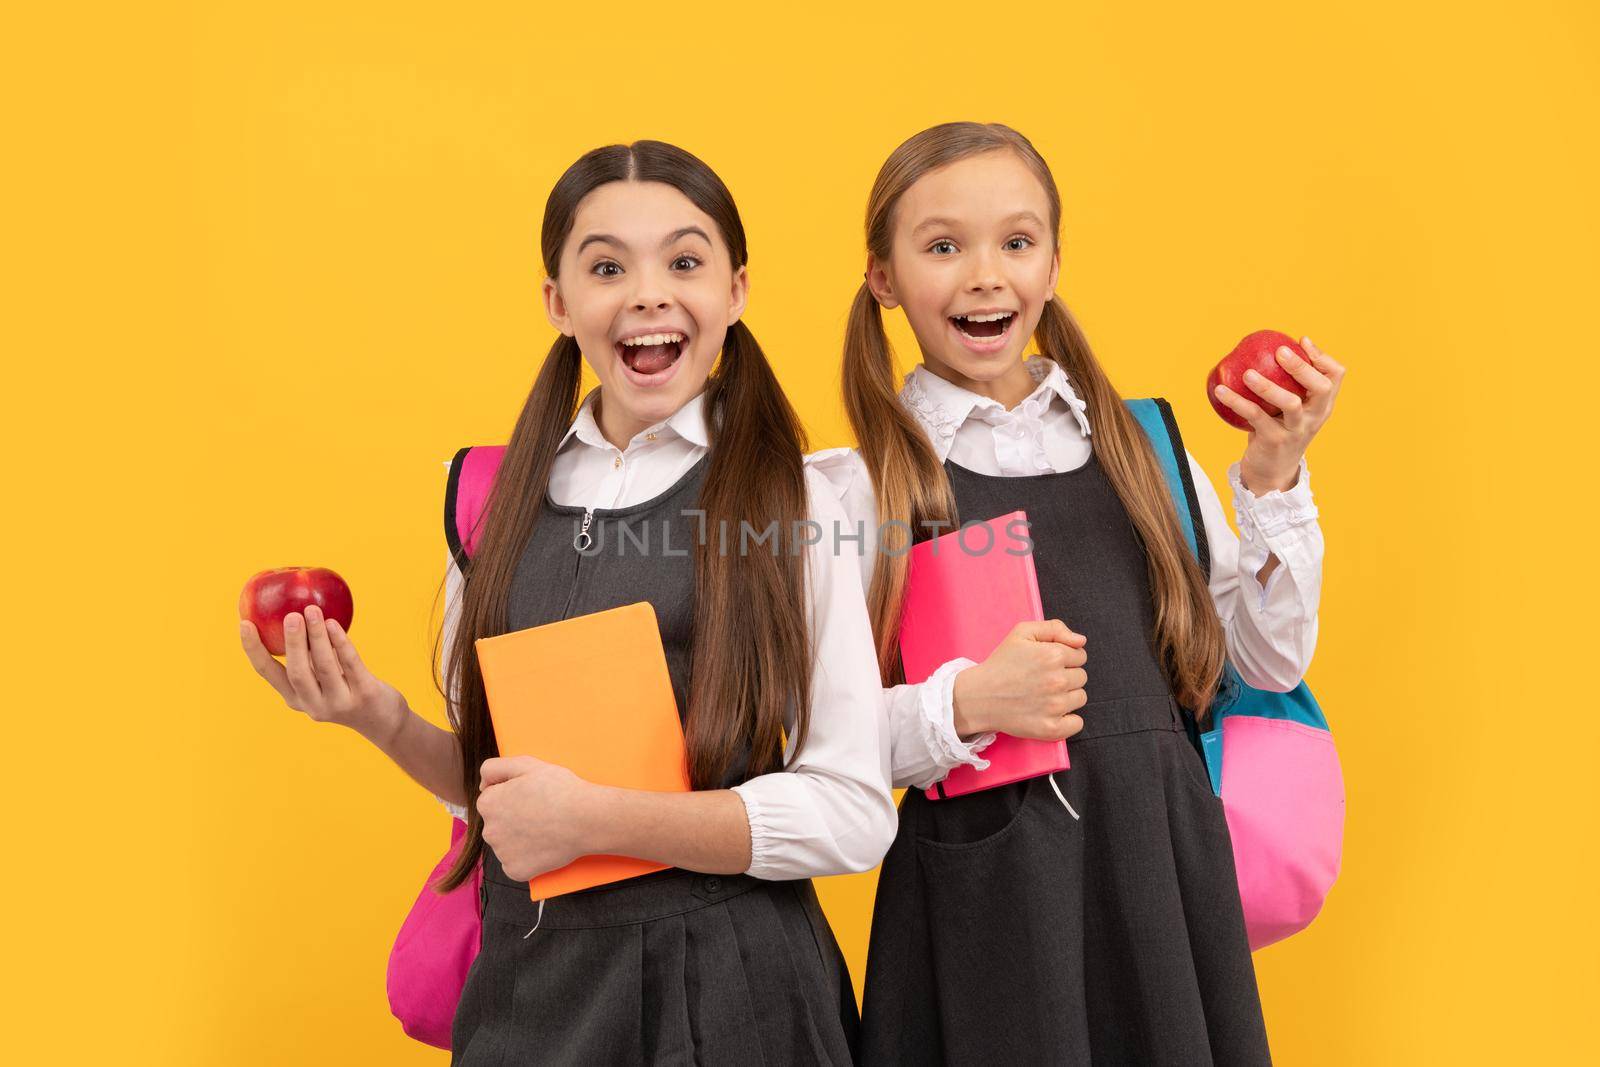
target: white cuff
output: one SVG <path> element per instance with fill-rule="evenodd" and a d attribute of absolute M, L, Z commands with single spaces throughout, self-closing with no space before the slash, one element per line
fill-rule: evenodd
<path fill-rule="evenodd" d="M 766 870 L 773 861 L 774 834 L 755 791 L 734 786 L 732 791 L 736 793 L 744 804 L 749 826 L 751 847 L 751 862 L 745 873 L 754 877 L 763 877 L 758 872 Z"/>
<path fill-rule="evenodd" d="M 969 742 L 963 741 L 955 729 L 953 717 L 953 689 L 957 674 L 968 667 L 977 665 L 972 660 L 958 657 L 940 666 L 919 689 L 921 714 L 920 724 L 930 751 L 945 771 L 964 765 L 971 765 L 980 770 L 987 769 L 990 762 L 977 755 L 993 741 L 996 735 L 992 732 L 981 734 Z"/>
<path fill-rule="evenodd" d="M 1236 462 L 1228 468 L 1227 477 L 1233 492 L 1233 501 L 1236 520 L 1242 539 L 1254 543 L 1258 537 L 1267 541 L 1291 529 L 1315 521 L 1319 513 L 1311 495 L 1309 468 L 1302 457 L 1296 481 L 1289 490 L 1274 490 L 1258 496 L 1243 485 L 1239 472 L 1240 464 Z"/>

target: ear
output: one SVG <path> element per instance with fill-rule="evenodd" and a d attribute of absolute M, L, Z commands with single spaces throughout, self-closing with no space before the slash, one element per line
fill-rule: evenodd
<path fill-rule="evenodd" d="M 542 296 L 548 321 L 563 334 L 569 337 L 576 335 L 564 300 L 561 295 L 558 282 L 554 279 L 546 277 L 542 284 Z"/>
<path fill-rule="evenodd" d="M 747 266 L 740 266 L 733 274 L 730 292 L 728 321 L 730 326 L 741 318 L 748 301 L 749 291 L 749 275 Z"/>
<path fill-rule="evenodd" d="M 1058 243 L 1053 253 L 1048 284 L 1048 292 L 1054 294 L 1058 280 L 1060 264 L 1060 248 Z"/>
<path fill-rule="evenodd" d="M 886 266 L 869 253 L 865 275 L 866 284 L 881 307 L 891 309 L 899 306 L 899 301 L 894 292 L 893 282 L 888 273 Z"/>

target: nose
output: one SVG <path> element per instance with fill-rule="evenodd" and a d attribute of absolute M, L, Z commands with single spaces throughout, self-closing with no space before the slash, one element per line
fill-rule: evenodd
<path fill-rule="evenodd" d="M 971 267 L 967 288 L 970 293 L 982 293 L 997 292 L 1005 288 L 1005 279 L 1000 267 L 1000 258 L 993 250 L 981 251 L 970 259 Z"/>
<path fill-rule="evenodd" d="M 635 286 L 630 303 L 634 312 L 643 312 L 665 310 L 672 306 L 669 279 L 663 272 L 646 268 L 634 271 Z"/>

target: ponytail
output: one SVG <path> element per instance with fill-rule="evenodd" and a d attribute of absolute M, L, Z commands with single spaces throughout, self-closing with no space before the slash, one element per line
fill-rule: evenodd
<path fill-rule="evenodd" d="M 447 715 L 461 750 L 463 790 L 467 798 L 467 829 L 461 854 L 439 885 L 441 892 L 457 887 L 470 877 L 482 854 L 482 821 L 477 810 L 479 769 L 484 761 L 498 755 L 481 670 L 474 650 L 475 637 L 506 632 L 509 594 L 514 573 L 542 508 L 557 447 L 576 413 L 582 368 L 582 354 L 575 339 L 562 334 L 552 346 L 522 408 L 478 521 L 482 529 L 473 557 L 456 560 L 463 573 L 460 620 L 446 654 L 442 684 L 435 680 L 445 698 Z M 437 643 L 432 660 L 439 660 Z"/>
<path fill-rule="evenodd" d="M 1052 295 L 1034 335 L 1041 355 L 1059 363 L 1086 403 L 1094 434 L 1094 450 L 1145 548 L 1154 603 L 1157 650 L 1176 700 L 1203 721 L 1220 685 L 1226 652 L 1225 634 L 1209 592 L 1208 582 L 1182 534 L 1176 509 L 1152 446 L 1095 357 L 1082 330 L 1060 298 Z"/>
<path fill-rule="evenodd" d="M 807 516 L 803 428 L 753 333 L 740 321 L 729 327 L 718 369 L 708 381 L 706 407 L 710 433 L 710 465 L 699 496 L 706 532 L 697 549 L 696 632 L 686 733 L 692 782 L 697 790 L 720 786 L 744 742 L 750 746 L 749 776 L 764 774 L 782 767 L 786 712 L 794 709 L 793 750 L 797 755 L 809 732 L 811 646 L 805 610 L 805 555 L 794 542 L 799 523 Z M 777 522 L 776 551 L 723 549 L 720 531 L 729 531 L 729 545 L 743 546 L 741 522 L 760 532 Z"/>
<path fill-rule="evenodd" d="M 881 539 L 868 593 L 868 606 L 874 629 L 880 673 L 886 685 L 899 680 L 899 618 L 908 564 L 906 536 L 928 523 L 952 521 L 956 511 L 953 495 L 941 464 L 923 430 L 899 400 L 892 351 L 883 325 L 881 307 L 865 282 L 856 294 L 850 313 L 843 358 L 844 397 L 848 416 L 873 484 Z M 890 520 L 907 522 L 906 528 Z"/>

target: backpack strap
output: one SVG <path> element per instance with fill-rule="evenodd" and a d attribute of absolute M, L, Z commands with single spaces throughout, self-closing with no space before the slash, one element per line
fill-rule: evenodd
<path fill-rule="evenodd" d="M 1203 573 L 1209 579 L 1211 567 L 1208 541 L 1186 453 L 1170 404 L 1162 397 L 1126 400 L 1126 406 L 1149 438 L 1175 504 L 1179 523 Z M 1190 741 L 1205 761 L 1214 792 L 1220 794 L 1222 753 L 1219 709 L 1227 700 L 1220 699 L 1213 703 L 1210 727 L 1203 733 L 1190 709 L 1182 708 L 1182 717 Z M 1225 668 L 1223 685 L 1226 691 L 1232 666 Z"/>
<path fill-rule="evenodd" d="M 476 548 L 481 531 L 480 523 L 494 479 L 504 455 L 506 446 L 469 446 L 459 450 L 451 461 L 447 481 L 444 511 L 445 537 L 455 564 L 464 571 Z"/>
<path fill-rule="evenodd" d="M 1170 405 L 1163 397 L 1126 400 L 1126 406 L 1149 438 L 1175 504 L 1180 524 L 1204 574 L 1209 578 L 1211 571 L 1209 546 L 1186 452 Z"/>

